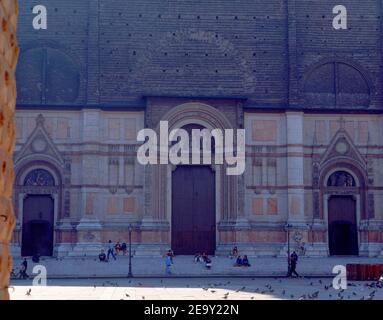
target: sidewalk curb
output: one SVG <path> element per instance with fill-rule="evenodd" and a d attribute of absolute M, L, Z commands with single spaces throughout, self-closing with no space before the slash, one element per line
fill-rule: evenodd
<path fill-rule="evenodd" d="M 282 274 L 274 275 L 235 275 L 225 274 L 203 275 L 176 275 L 178 274 L 170 275 L 134 275 L 130 278 L 126 275 L 115 275 L 109 276 L 95 275 L 85 276 L 68 275 L 48 276 L 47 278 L 48 280 L 75 279 L 130 279 L 170 279 L 192 279 L 190 278 L 196 279 L 201 278 L 205 279 L 212 278 L 249 278 L 260 279 L 264 278 L 287 279 L 286 275 L 280 275 Z M 311 275 L 303 275 L 299 278 L 288 278 L 291 279 L 300 279 L 323 278 L 333 278 L 335 275 L 325 274 L 322 275 L 318 274 Z M 11 281 L 20 281 L 18 280 L 26 281 L 21 279 L 11 279 Z M 29 281 L 33 276 L 30 275 Z"/>

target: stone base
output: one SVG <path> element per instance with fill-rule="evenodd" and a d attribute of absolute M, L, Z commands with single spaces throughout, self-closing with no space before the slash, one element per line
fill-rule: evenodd
<path fill-rule="evenodd" d="M 281 249 L 281 245 L 273 243 L 259 244 L 237 243 L 231 244 L 222 244 L 218 245 L 215 254 L 218 256 L 229 256 L 235 246 L 237 246 L 240 255 L 246 255 L 249 257 L 273 257 L 278 255 Z"/>
<path fill-rule="evenodd" d="M 304 258 L 305 257 L 311 258 L 312 257 L 328 257 L 329 255 L 327 244 L 323 243 L 316 243 L 312 244 L 306 244 L 305 247 L 306 250 L 304 255 L 300 254 L 297 250 L 297 254 Z M 279 253 L 278 257 L 287 257 L 288 248 L 287 244 L 285 244 Z M 294 251 L 296 250 L 294 246 L 290 244 L 290 254 Z"/>
<path fill-rule="evenodd" d="M 21 257 L 21 246 L 16 244 L 10 244 L 9 249 L 10 247 L 10 253 L 12 256 L 12 257 L 16 258 Z"/>
<path fill-rule="evenodd" d="M 237 247 L 240 255 L 246 255 L 250 257 L 256 257 L 256 253 L 252 244 L 248 244 L 235 243 L 231 244 L 219 244 L 216 249 L 215 251 L 215 255 L 218 256 L 230 256 L 230 255 L 232 251 L 235 246 Z"/>
<path fill-rule="evenodd" d="M 170 245 L 164 244 L 138 244 L 133 251 L 133 255 L 139 257 L 160 257 L 164 256 L 166 252 L 170 249 Z"/>
<path fill-rule="evenodd" d="M 366 257 L 383 257 L 383 254 L 382 245 L 378 243 L 361 243 L 359 250 L 359 256 Z"/>
<path fill-rule="evenodd" d="M 255 251 L 257 256 L 262 257 L 277 257 L 279 254 L 281 250 L 281 246 L 283 245 L 276 243 L 268 243 L 264 244 L 255 244 L 254 247 Z"/>
<path fill-rule="evenodd" d="M 315 243 L 311 244 L 306 244 L 305 249 L 306 247 L 306 251 L 305 256 L 308 257 L 328 257 L 329 255 L 328 247 L 327 244 L 323 243 Z"/>
<path fill-rule="evenodd" d="M 105 244 L 97 243 L 79 243 L 74 246 L 74 248 L 69 253 L 68 251 L 68 256 L 73 257 L 79 257 L 90 256 L 97 257 L 100 253 L 102 249 L 104 249 L 106 254 L 106 246 Z"/>
<path fill-rule="evenodd" d="M 61 243 L 55 245 L 53 255 L 56 257 L 62 257 L 69 256 L 71 252 L 72 252 L 74 248 L 73 244 L 69 243 Z"/>

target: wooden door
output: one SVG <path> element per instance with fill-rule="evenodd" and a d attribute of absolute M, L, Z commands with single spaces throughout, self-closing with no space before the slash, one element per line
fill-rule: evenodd
<path fill-rule="evenodd" d="M 172 178 L 172 248 L 177 255 L 193 255 L 198 252 L 205 252 L 208 254 L 214 254 L 216 241 L 215 196 L 215 175 L 209 166 L 178 166 L 173 173 Z"/>
<path fill-rule="evenodd" d="M 29 195 L 24 201 L 22 236 L 22 256 L 32 256 L 36 254 L 43 256 L 53 256 L 53 247 L 54 205 L 54 201 L 50 195 Z"/>
<path fill-rule="evenodd" d="M 356 201 L 350 196 L 332 196 L 329 200 L 328 204 L 329 240 L 329 245 L 330 255 L 358 255 L 358 237 L 356 213 Z"/>

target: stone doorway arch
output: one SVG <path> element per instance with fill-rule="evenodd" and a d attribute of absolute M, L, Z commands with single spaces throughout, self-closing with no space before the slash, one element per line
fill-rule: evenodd
<path fill-rule="evenodd" d="M 34 254 L 38 254 L 44 256 L 51 256 L 55 254 L 55 247 L 57 243 L 57 223 L 60 219 L 62 215 L 62 191 L 62 175 L 57 166 L 49 161 L 40 160 L 28 161 L 27 160 L 20 163 L 16 166 L 16 172 L 14 196 L 15 211 L 17 219 L 17 222 L 14 234 L 15 240 L 13 244 L 13 248 L 14 254 L 30 256 Z"/>
<path fill-rule="evenodd" d="M 355 166 L 350 163 L 337 163 L 327 168 L 321 179 L 321 194 L 323 210 L 323 218 L 326 222 L 327 226 L 327 243 L 330 256 L 342 256 L 359 255 L 359 248 L 361 241 L 360 226 L 362 220 L 366 218 L 365 195 L 365 180 L 361 171 Z"/>
<path fill-rule="evenodd" d="M 145 240 L 145 231 L 154 231 L 161 233 L 161 239 L 155 240 L 163 243 L 164 247 L 170 247 L 171 239 L 172 195 L 172 173 L 175 168 L 170 164 L 164 165 L 147 166 L 145 174 L 146 187 L 145 192 L 146 204 L 145 213 L 142 222 L 141 227 L 143 238 L 143 242 L 149 242 L 149 239 Z M 238 180 L 243 177 L 226 175 L 226 165 L 214 165 L 213 163 L 212 167 L 215 173 L 215 197 L 216 225 L 217 229 L 216 236 L 217 250 L 220 243 L 220 231 L 228 227 L 233 227 L 239 219 L 243 218 L 243 207 L 239 205 L 239 185 Z M 161 121 L 168 121 L 169 131 L 191 125 L 198 125 L 207 129 L 233 129 L 234 125 L 228 120 L 224 114 L 215 108 L 204 103 L 196 102 L 188 102 L 172 108 L 161 117 Z M 153 129 L 159 134 L 160 127 L 159 122 L 154 125 Z"/>

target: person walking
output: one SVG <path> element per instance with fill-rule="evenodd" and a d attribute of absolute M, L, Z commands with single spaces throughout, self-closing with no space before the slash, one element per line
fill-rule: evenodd
<path fill-rule="evenodd" d="M 115 261 L 116 259 L 116 257 L 114 253 L 114 246 L 111 240 L 109 240 L 108 245 L 107 260 L 109 261 L 110 254 L 114 259 Z"/>
<path fill-rule="evenodd" d="M 297 276 L 295 277 L 299 277 L 299 275 L 296 270 L 298 258 L 298 256 L 294 250 L 290 257 L 289 270 L 288 277 L 291 277 L 293 274 Z"/>
<path fill-rule="evenodd" d="M 165 261 L 166 267 L 166 274 L 169 275 L 171 274 L 172 259 L 170 255 L 166 255 Z"/>

